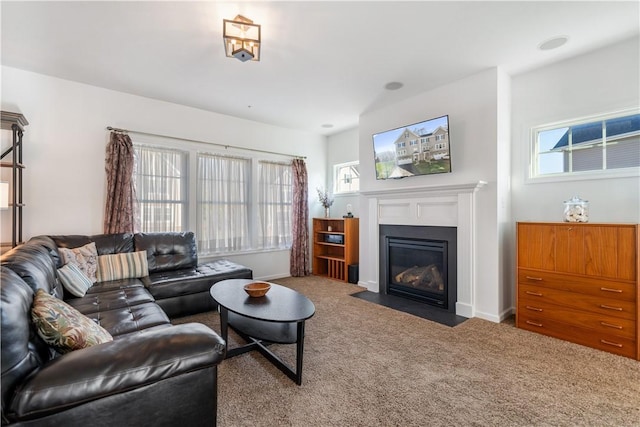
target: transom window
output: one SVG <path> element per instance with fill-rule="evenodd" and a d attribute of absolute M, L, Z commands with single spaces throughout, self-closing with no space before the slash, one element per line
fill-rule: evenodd
<path fill-rule="evenodd" d="M 334 194 L 355 192 L 359 191 L 360 174 L 359 173 L 359 162 L 355 162 L 343 163 L 334 165 Z"/>
<path fill-rule="evenodd" d="M 628 111 L 622 113 L 603 115 L 584 120 L 567 122 L 534 128 L 532 134 L 532 148 L 531 177 L 560 176 L 578 176 L 587 173 L 601 173 L 605 171 L 637 170 L 640 166 L 640 115 Z"/>

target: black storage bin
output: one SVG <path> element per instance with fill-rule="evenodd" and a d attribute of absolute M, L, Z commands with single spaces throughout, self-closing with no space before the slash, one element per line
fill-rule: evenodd
<path fill-rule="evenodd" d="M 348 266 L 348 282 L 353 284 L 357 284 L 359 279 L 359 265 L 357 264 L 353 264 Z"/>

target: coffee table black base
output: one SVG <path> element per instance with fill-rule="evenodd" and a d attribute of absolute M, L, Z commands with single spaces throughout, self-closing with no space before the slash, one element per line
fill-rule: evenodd
<path fill-rule="evenodd" d="M 256 350 L 298 385 L 302 383 L 303 350 L 305 321 L 285 323 L 276 323 L 252 319 L 232 313 L 220 305 L 221 327 L 221 337 L 228 343 L 228 328 L 230 327 L 248 343 L 245 345 L 227 350 L 226 359 Z M 278 356 L 266 347 L 272 343 L 287 344 L 296 344 L 296 369 L 294 370 L 290 367 Z"/>

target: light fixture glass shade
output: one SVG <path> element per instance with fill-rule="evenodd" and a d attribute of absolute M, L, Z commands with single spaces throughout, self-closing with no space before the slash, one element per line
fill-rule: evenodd
<path fill-rule="evenodd" d="M 225 47 L 225 53 L 227 57 L 235 57 L 243 62 L 251 60 L 256 61 L 260 60 L 261 25 L 253 24 L 253 21 L 238 14 L 233 20 L 223 20 L 223 36 Z"/>
<path fill-rule="evenodd" d="M 9 183 L 7 182 L 0 182 L 0 210 L 7 210 L 9 206 Z"/>

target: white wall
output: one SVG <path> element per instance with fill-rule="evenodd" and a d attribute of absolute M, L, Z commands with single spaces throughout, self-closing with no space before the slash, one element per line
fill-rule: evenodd
<path fill-rule="evenodd" d="M 534 126 L 614 111 L 631 107 L 640 108 L 640 50 L 639 39 L 635 38 L 621 43 L 514 77 L 512 83 L 513 124 L 512 129 L 512 185 L 513 221 L 537 220 L 544 221 L 562 221 L 563 202 L 576 194 L 590 201 L 590 222 L 640 222 L 640 181 L 637 176 L 624 178 L 579 180 L 544 183 L 527 183 L 525 179 L 528 167 L 529 129 Z"/>
<path fill-rule="evenodd" d="M 358 128 L 354 128 L 337 134 L 332 135 L 327 138 L 327 188 L 333 189 L 334 181 L 334 175 L 333 165 L 340 163 L 344 163 L 359 160 L 359 132 Z M 341 217 L 347 213 L 347 204 L 352 204 L 352 212 L 354 216 L 358 217 L 361 211 L 359 194 L 346 194 L 342 195 L 337 195 L 331 210 L 331 216 L 336 217 Z"/>
<path fill-rule="evenodd" d="M 500 241 L 499 220 L 503 221 L 503 214 L 499 214 L 499 205 L 507 195 L 498 193 L 505 187 L 503 179 L 508 179 L 508 174 L 498 177 L 498 172 L 509 171 L 509 158 L 498 155 L 498 139 L 504 144 L 504 126 L 498 127 L 499 115 L 505 115 L 504 107 L 499 107 L 499 101 L 504 102 L 504 93 L 509 93 L 508 76 L 495 68 L 412 97 L 391 106 L 360 115 L 360 150 L 361 188 L 362 192 L 455 184 L 464 184 L 487 180 L 487 185 L 476 193 L 476 251 L 478 255 L 474 262 L 475 278 L 477 285 L 474 304 L 476 316 L 496 321 L 500 320 L 512 308 L 501 300 L 501 294 L 504 287 L 503 260 L 500 254 Z M 374 160 L 371 134 L 440 116 L 449 115 L 452 173 L 405 178 L 400 180 L 376 181 L 374 171 Z M 363 209 L 361 224 L 360 281 L 377 281 L 377 269 L 372 265 L 379 254 L 372 253 L 377 244 L 372 240 L 376 237 L 368 234 L 370 217 Z"/>
<path fill-rule="evenodd" d="M 24 231 L 25 239 L 39 234 L 97 234 L 102 232 L 105 191 L 105 173 L 104 169 L 105 149 L 109 133 L 105 128 L 110 126 L 199 140 L 306 156 L 310 189 L 326 183 L 326 138 L 320 135 L 272 126 L 183 106 L 141 97 L 2 66 L 2 110 L 22 112 L 30 123 L 25 132 L 24 162 L 27 166 L 24 177 L 25 190 Z M 289 251 L 281 251 L 262 254 L 235 256 L 234 259 L 252 268 L 257 278 L 283 277 L 289 274 Z M 310 192 L 310 203 L 316 200 Z"/>

